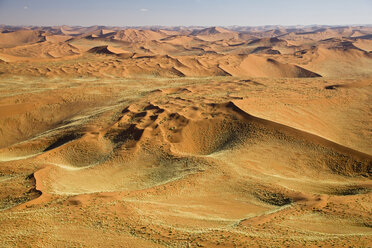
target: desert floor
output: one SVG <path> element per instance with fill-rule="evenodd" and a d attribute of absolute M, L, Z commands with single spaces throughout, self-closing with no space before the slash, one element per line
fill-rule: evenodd
<path fill-rule="evenodd" d="M 241 54 L 215 41 L 215 36 L 232 41 L 242 39 L 224 30 L 204 30 L 202 34 L 167 34 L 144 41 L 151 49 L 151 55 L 142 55 L 132 50 L 129 55 L 123 50 L 136 45 L 125 43 L 109 45 L 116 40 L 103 31 L 87 38 L 79 33 L 61 35 L 51 35 L 47 40 L 27 43 L 33 36 L 21 33 L 28 39 L 14 39 L 21 44 L 9 48 L 9 32 L 0 33 L 0 117 L 0 247 L 306 247 L 370 247 L 372 240 L 372 138 L 372 79 L 370 39 L 354 39 L 352 49 L 348 43 L 342 49 L 334 48 L 341 43 L 333 40 L 333 48 L 313 36 L 312 41 L 320 45 L 315 50 L 289 35 L 284 37 L 295 45 L 282 44 L 281 54 Z M 208 43 L 215 53 L 194 54 L 194 50 L 181 49 L 176 41 L 182 44 L 190 42 Z M 289 49 L 289 55 L 305 47 L 309 49 L 302 57 L 282 54 Z M 155 55 L 157 46 L 170 55 Z M 61 56 L 46 56 L 45 49 Z M 263 38 L 257 42 L 279 42 Z M 236 49 L 245 44 L 238 43 L 231 46 Z M 173 47 L 164 48 L 171 40 Z"/>

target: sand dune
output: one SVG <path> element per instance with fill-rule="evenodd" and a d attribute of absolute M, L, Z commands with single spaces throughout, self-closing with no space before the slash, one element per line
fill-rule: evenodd
<path fill-rule="evenodd" d="M 96 26 L 86 28 L 62 26 L 57 28 L 41 28 L 37 30 L 11 30 L 1 34 L 5 43 L 0 50 L 1 59 L 5 61 L 32 61 L 54 59 L 70 59 L 71 56 L 80 55 L 84 52 L 97 54 L 116 55 L 121 54 L 121 59 L 127 59 L 124 65 L 118 62 L 96 69 L 109 71 L 115 75 L 124 75 L 131 76 L 135 74 L 167 76 L 173 75 L 184 76 L 214 76 L 219 75 L 277 77 L 305 77 L 318 75 L 331 77 L 341 75 L 345 77 L 370 76 L 371 55 L 367 38 L 371 30 L 367 27 L 329 27 L 289 28 L 282 27 L 274 28 L 227 29 L 219 27 L 189 30 L 185 29 L 156 29 L 152 30 L 144 29 L 112 29 Z M 72 74 L 76 71 L 85 75 L 95 73 L 84 65 L 89 59 L 95 60 L 91 57 L 88 59 L 82 58 L 82 62 L 70 69 L 58 68 L 58 72 L 46 66 L 45 70 L 20 68 L 29 75 L 45 74 L 54 75 Z M 181 67 L 171 59 L 163 59 L 169 56 L 179 61 L 183 60 L 190 64 Z M 244 55 L 254 54 L 259 57 L 250 56 L 246 59 L 242 59 Z M 233 65 L 223 64 L 229 59 Z M 204 61 L 199 64 L 192 61 Z M 146 57 L 150 61 L 143 61 Z"/>
<path fill-rule="evenodd" d="M 282 44 L 286 45 L 288 43 L 284 40 L 283 40 L 273 37 L 275 38 L 266 38 L 251 40 L 253 41 L 249 42 L 249 45 L 268 46 L 273 46 L 278 44 Z"/>
<path fill-rule="evenodd" d="M 225 68 L 231 75 L 238 76 L 263 77 L 316 77 L 320 77 L 320 75 L 300 67 L 288 64 L 281 63 L 273 59 L 267 58 L 263 58 L 253 55 L 249 55 L 243 57 L 241 62 L 239 66 L 235 68 L 228 68 L 232 64 L 225 65 L 221 64 L 221 68 Z"/>
<path fill-rule="evenodd" d="M 164 105 L 153 105 L 141 106 L 137 104 L 126 107 L 123 111 L 119 121 L 103 129 L 81 135 L 66 134 L 44 149 L 44 153 L 36 158 L 54 166 L 45 176 L 48 178 L 39 178 L 47 188 L 39 187 L 42 192 L 62 194 L 76 194 L 97 192 L 142 189 L 167 182 L 185 174 L 177 167 L 189 161 L 183 156 L 198 155 L 209 155 L 224 153 L 233 153 L 245 150 L 245 146 L 253 142 L 275 143 L 282 139 L 284 147 L 294 147 L 296 143 L 302 142 L 302 149 L 307 149 L 309 154 L 316 153 L 319 159 L 323 158 L 326 163 L 319 162 L 317 167 L 308 168 L 305 163 L 301 169 L 308 171 L 317 170 L 323 170 L 327 173 L 338 173 L 344 175 L 362 175 L 369 176 L 368 167 L 372 157 L 311 134 L 286 126 L 249 115 L 232 102 L 219 104 L 209 104 L 203 109 L 195 110 L 184 108 L 181 113 L 173 112 L 177 109 L 169 108 Z M 181 156 L 179 165 L 175 164 L 173 168 L 166 171 L 161 167 L 171 163 L 170 158 L 160 161 L 158 156 Z M 136 169 L 112 167 L 120 159 L 124 159 L 121 163 L 127 164 L 126 156 L 137 162 Z M 146 156 L 149 161 L 158 161 L 158 167 L 152 168 L 145 168 L 143 164 L 139 164 L 142 156 Z M 120 179 L 125 174 L 131 178 L 138 168 L 142 168 L 138 175 L 141 179 L 136 183 Z M 203 119 L 203 112 L 216 113 L 214 119 Z M 150 150 L 154 149 L 161 149 L 151 155 L 142 148 L 147 146 Z M 131 118 L 135 118 L 131 124 L 125 124 Z M 331 153 L 334 160 L 326 161 Z M 196 169 L 190 160 L 191 171 Z M 110 175 L 110 183 L 103 178 Z M 148 173 L 152 173 L 154 178 L 148 178 Z M 73 168 L 85 168 L 77 171 Z M 277 168 L 277 174 L 283 169 Z M 295 170 L 300 170 L 297 163 Z M 144 112 L 137 112 L 142 108 Z M 46 184 L 44 182 L 57 182 Z M 134 155 L 129 155 L 129 150 Z M 100 170 L 99 174 L 93 173 Z M 97 181 L 92 185 L 92 180 Z M 167 118 L 167 122 L 162 121 Z"/>
<path fill-rule="evenodd" d="M 200 30 L 195 30 L 189 35 L 196 35 L 194 36 L 203 35 L 212 35 L 224 33 L 233 33 L 233 32 L 223 28 L 219 27 L 210 27 L 212 28 L 208 28 Z"/>
<path fill-rule="evenodd" d="M 238 38 L 239 34 L 236 32 L 222 28 L 218 27 L 210 27 L 212 28 L 208 28 L 200 30 L 195 30 L 189 35 L 195 36 L 201 40 L 210 41 L 225 40 L 234 39 Z"/>
<path fill-rule="evenodd" d="M 126 76 L 133 77 L 137 75 L 164 76 L 174 77 L 195 76 L 239 76 L 262 77 L 287 77 L 291 78 L 316 77 L 320 77 L 321 75 L 296 65 L 283 63 L 273 59 L 261 57 L 254 55 L 215 55 L 191 56 L 172 57 L 167 55 L 157 55 L 153 53 L 134 53 L 110 46 L 100 46 L 89 49 L 88 53 L 93 54 L 97 54 L 97 59 L 87 63 L 85 59 L 78 60 L 74 59 L 74 62 L 62 66 L 46 64 L 40 65 L 37 70 L 22 67 L 11 69 L 15 72 L 25 75 L 70 76 L 80 74 L 88 75 L 93 74 L 97 76 L 104 72 L 114 75 L 122 75 L 124 72 Z M 66 46 L 66 50 L 58 51 L 53 54 L 48 50 L 38 56 L 42 57 L 57 57 L 64 53 L 69 53 L 71 56 L 79 53 L 72 48 Z M 17 50 L 12 52 L 8 51 L 8 55 L 18 55 L 25 50 Z M 9 62 L 15 57 L 5 57 Z M 104 56 L 110 56 L 106 62 Z M 23 57 L 16 57 L 19 59 L 25 58 Z M 44 52 L 40 50 L 36 52 Z"/>
<path fill-rule="evenodd" d="M 74 36 L 62 35 L 46 35 L 45 37 L 46 41 L 49 41 L 57 43 L 61 42 L 65 42 L 72 38 Z"/>
<path fill-rule="evenodd" d="M 356 40 L 353 44 L 354 45 L 360 49 L 364 50 L 368 52 L 371 52 L 372 50 L 372 40 L 367 40 L 360 39 Z"/>
<path fill-rule="evenodd" d="M 121 50 L 121 49 L 110 46 L 98 46 L 100 47 L 95 47 L 90 49 L 88 52 L 92 53 L 105 54 L 114 55 L 118 55 L 124 53 L 128 53 L 127 51 Z"/>
<path fill-rule="evenodd" d="M 222 75 L 264 77 L 293 77 L 326 76 L 333 77 L 339 75 L 346 77 L 365 76 L 371 75 L 371 59 L 368 39 L 357 36 L 358 32 L 366 38 L 371 30 L 366 27 L 333 27 L 291 29 L 282 27 L 275 29 L 256 28 L 231 30 L 218 27 L 191 30 L 167 29 L 107 29 L 103 27 L 96 26 L 84 28 L 63 26 L 55 28 L 40 28 L 36 30 L 11 30 L 1 34 L 5 43 L 0 50 L 0 58 L 5 61 L 44 61 L 56 59 L 68 60 L 77 55 L 82 55 L 82 61 L 71 67 L 71 63 L 67 63 L 69 68 L 59 67 L 55 69 L 43 64 L 39 69 L 25 68 L 12 68 L 19 73 L 24 73 L 28 75 L 48 74 L 48 76 L 81 73 L 85 75 L 92 74 L 98 74 L 102 71 L 109 71 L 115 75 L 123 75 L 132 76 L 138 73 L 142 75 L 177 76 L 213 76 Z M 88 60 L 92 59 L 94 65 L 97 61 L 87 54 L 103 54 L 115 56 L 120 55 L 117 61 L 103 66 L 97 64 L 90 69 L 85 64 L 92 65 Z M 187 65 L 178 64 L 183 60 Z M 243 57 L 253 54 L 258 56 Z M 5 67 L 1 71 L 9 71 Z"/>
<path fill-rule="evenodd" d="M 69 35 L 76 36 L 82 35 L 87 33 L 91 33 L 101 29 L 103 28 L 99 26 L 83 27 L 76 27 L 66 26 L 67 25 L 59 27 L 59 31 L 65 35 Z"/>
<path fill-rule="evenodd" d="M 13 47 L 17 46 L 22 45 L 39 42 L 40 41 L 45 40 L 45 38 L 41 36 L 40 32 L 39 31 L 29 30 L 17 30 L 17 31 L 6 33 L 0 33 L 0 48 Z"/>
<path fill-rule="evenodd" d="M 304 67 L 318 72 L 325 76 L 335 77 L 340 76 L 346 77 L 359 76 L 366 76 L 370 75 L 371 71 L 371 54 L 366 52 L 355 49 L 343 48 L 337 49 L 330 49 L 319 47 L 315 52 L 316 56 L 310 55 L 311 57 Z"/>
<path fill-rule="evenodd" d="M 0 183 L 0 247 L 81 247 L 368 247 L 371 239 L 370 220 L 372 201 L 372 145 L 371 134 L 372 61 L 369 40 L 372 30 L 369 26 L 335 27 L 316 26 L 306 27 L 194 27 L 128 28 L 93 26 L 89 27 L 20 27 L 0 26 Z"/>
<path fill-rule="evenodd" d="M 126 30 L 119 31 L 114 34 L 111 36 L 105 37 L 107 38 L 111 38 L 115 40 L 118 40 L 128 42 L 138 42 L 154 40 L 158 40 L 165 37 L 162 33 L 149 30 L 126 29 Z"/>
<path fill-rule="evenodd" d="M 45 59 L 52 58 L 50 59 L 57 58 L 67 58 L 71 56 L 80 54 L 80 51 L 75 47 L 67 43 L 66 44 L 62 44 L 51 42 L 45 42 L 41 43 L 38 43 L 30 45 L 19 46 L 3 50 L 0 49 L 0 53 L 4 55 L 10 55 L 14 59 L 9 59 L 14 61 L 31 60 Z"/>

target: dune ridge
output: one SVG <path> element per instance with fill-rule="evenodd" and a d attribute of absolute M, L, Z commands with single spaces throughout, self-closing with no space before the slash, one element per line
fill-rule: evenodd
<path fill-rule="evenodd" d="M 131 76 L 133 70 L 135 75 L 149 75 L 148 71 L 141 69 L 143 62 L 137 58 L 152 58 L 148 63 L 152 74 L 162 76 L 213 76 L 222 75 L 264 77 L 307 77 L 320 76 L 336 77 L 340 75 L 346 77 L 371 76 L 370 66 L 372 61 L 368 41 L 368 35 L 371 30 L 367 27 L 352 26 L 348 27 L 315 27 L 286 29 L 281 27 L 263 28 L 226 28 L 220 27 L 194 28 L 162 28 L 116 28 L 99 26 L 85 27 L 39 27 L 32 30 L 21 27 L 13 30 L 11 26 L 0 34 L 0 59 L 9 62 L 20 62 L 24 61 L 45 62 L 56 60 L 66 60 L 66 66 L 71 58 L 80 57 L 83 68 L 73 67 L 72 71 L 78 71 L 87 75 L 85 63 L 89 60 L 97 61 L 101 55 L 114 56 L 121 55 L 117 62 L 103 66 L 117 76 Z M 168 56 L 179 61 L 186 59 L 190 63 L 194 57 L 195 61 L 203 59 L 203 63 L 194 63 L 183 67 L 188 72 L 173 64 L 172 60 L 164 61 L 164 56 Z M 50 76 L 59 75 L 51 67 Z M 229 68 L 225 65 L 218 64 L 234 63 L 233 68 Z M 5 73 L 10 69 L 4 66 L 0 72 Z M 247 60 L 237 64 L 246 55 Z M 17 73 L 29 74 L 18 69 Z M 120 66 L 120 72 L 114 71 Z M 26 71 L 35 71 L 31 67 Z M 124 68 L 129 64 L 131 68 Z M 190 66 L 192 70 L 185 68 Z"/>

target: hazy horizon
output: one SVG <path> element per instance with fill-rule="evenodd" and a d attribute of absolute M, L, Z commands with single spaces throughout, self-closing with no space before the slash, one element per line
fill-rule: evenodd
<path fill-rule="evenodd" d="M 195 28 L 209 28 L 216 27 L 227 28 L 231 28 L 235 27 L 237 28 L 242 27 L 240 28 L 249 27 L 256 28 L 267 27 L 286 27 L 291 28 L 291 27 L 295 28 L 302 27 L 347 27 L 372 26 L 372 24 L 342 24 L 338 25 L 320 24 L 312 24 L 304 25 L 300 24 L 284 25 L 277 24 L 265 25 L 128 25 L 124 26 L 116 25 L 102 25 L 98 24 L 90 25 L 71 25 L 67 24 L 53 25 L 44 25 L 12 24 L 0 23 L 0 26 L 19 27 L 58 27 L 62 26 L 75 27 L 80 27 L 85 28 L 98 26 L 99 27 L 122 28 L 150 28 L 155 27 L 153 28 L 159 27 L 170 28 L 174 27 Z"/>
<path fill-rule="evenodd" d="M 271 0 L 251 1 L 235 0 L 231 1 L 221 0 L 193 0 L 189 1 L 173 0 L 164 0 L 152 1 L 148 0 L 128 1 L 111 0 L 102 2 L 97 0 L 67 0 L 63 1 L 47 0 L 21 0 L 17 1 L 5 0 L 0 0 L 0 23 L 6 25 L 51 26 L 69 25 L 74 26 L 116 26 L 120 27 L 137 26 L 268 26 L 272 25 L 293 26 L 302 25 L 306 26 L 313 25 L 337 26 L 348 25 L 365 25 L 372 24 L 372 0 L 356 0 L 351 2 L 344 0 L 337 1 L 333 0 L 323 1 L 318 0 L 312 1 L 297 1 L 293 0 L 277 1 Z"/>

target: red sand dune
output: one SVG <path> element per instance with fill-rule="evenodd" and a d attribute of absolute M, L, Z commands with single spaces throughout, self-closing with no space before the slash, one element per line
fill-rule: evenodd
<path fill-rule="evenodd" d="M 0 247 L 290 247 L 367 247 L 371 244 L 372 168 L 371 110 L 372 88 L 371 26 L 326 27 L 322 26 L 300 27 L 268 26 L 264 27 L 198 28 L 172 27 L 151 28 L 85 27 L 20 27 L 0 26 L 0 202 Z"/>

